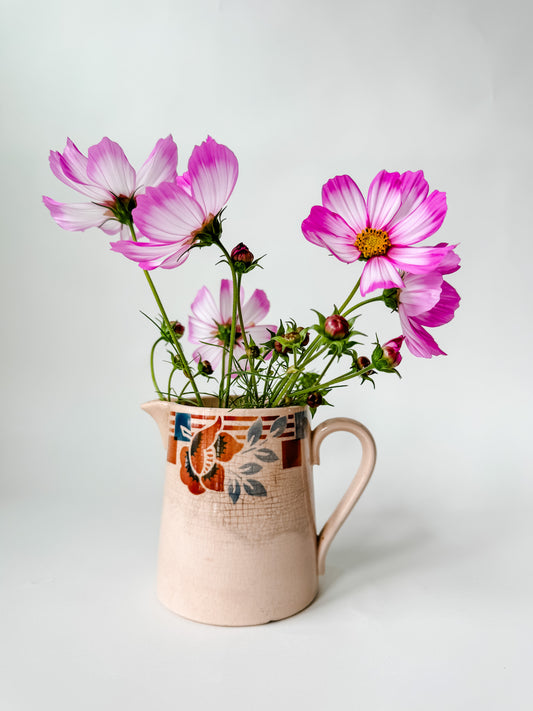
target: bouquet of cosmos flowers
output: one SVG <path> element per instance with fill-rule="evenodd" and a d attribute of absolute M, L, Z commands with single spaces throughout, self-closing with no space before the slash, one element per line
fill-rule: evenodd
<path fill-rule="evenodd" d="M 371 181 L 366 201 L 354 180 L 347 175 L 336 176 L 322 186 L 322 205 L 314 206 L 302 224 L 304 238 L 346 263 L 360 262 L 361 269 L 354 271 L 354 289 L 327 316 L 315 310 L 314 324 L 300 325 L 291 319 L 262 324 L 270 308 L 265 292 L 257 288 L 246 301 L 243 286 L 247 274 L 261 264 L 243 242 L 230 249 L 222 240 L 223 214 L 238 178 L 238 161 L 230 149 L 209 137 L 193 149 L 186 173 L 177 174 L 177 148 L 171 136 L 159 140 L 139 171 L 135 171 L 119 145 L 105 137 L 83 155 L 69 138 L 63 153 L 50 152 L 50 167 L 58 179 L 84 196 L 85 202 L 64 204 L 45 196 L 43 200 L 59 227 L 75 232 L 95 227 L 118 238 L 110 247 L 141 266 L 160 312 L 153 321 L 158 333 L 149 355 L 152 379 L 158 398 L 201 405 L 205 395 L 216 395 L 220 407 L 271 407 L 308 404 L 312 411 L 326 402 L 329 392 L 353 379 L 373 383 L 378 372 L 397 373 L 403 343 L 414 356 L 427 358 L 444 353 L 425 328 L 443 325 L 453 318 L 461 297 L 443 277 L 460 268 L 454 244 L 419 245 L 441 227 L 447 210 L 445 192 L 430 191 L 422 171 L 401 173 L 382 171 Z M 193 300 L 187 328 L 167 314 L 151 277 L 153 270 L 181 268 L 194 250 L 210 247 L 227 266 L 229 278 L 222 280 L 218 300 L 204 285 Z M 380 301 L 399 316 L 400 335 L 382 344 L 377 339 L 367 351 L 364 346 L 364 334 L 356 329 L 359 308 Z M 155 357 L 158 349 L 165 349 L 170 370 L 162 381 L 156 375 Z M 188 358 L 182 344 L 184 333 L 195 348 Z"/>

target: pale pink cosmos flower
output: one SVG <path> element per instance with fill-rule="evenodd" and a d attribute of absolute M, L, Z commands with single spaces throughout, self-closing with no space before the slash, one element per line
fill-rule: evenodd
<path fill-rule="evenodd" d="M 399 271 L 408 271 L 414 274 L 423 274 L 433 270 L 445 254 L 439 247 L 412 246 L 433 235 L 440 227 L 447 211 L 445 193 L 435 191 L 428 195 L 429 187 L 422 172 L 389 173 L 383 170 L 372 180 L 366 202 L 356 183 L 349 175 L 338 176 L 328 181 L 322 188 L 322 206 L 314 206 L 301 227 L 307 240 L 326 249 L 340 260 L 349 263 L 362 259 L 365 263 L 361 276 L 360 290 L 362 296 L 378 288 L 390 288 L 404 286 Z"/>
<path fill-rule="evenodd" d="M 446 355 L 433 338 L 424 327 L 438 327 L 451 321 L 459 305 L 460 297 L 457 291 L 448 282 L 443 279 L 443 275 L 458 271 L 460 259 L 454 251 L 454 246 L 439 244 L 438 247 L 446 247 L 448 251 L 435 270 L 426 274 L 403 273 L 404 286 L 398 293 L 398 310 L 403 333 L 405 337 L 405 342 L 411 353 L 418 357 L 430 358 L 434 355 Z"/>
<path fill-rule="evenodd" d="M 166 139 L 159 139 L 149 156 L 139 170 L 135 171 L 127 159 L 120 145 L 105 137 L 97 144 L 89 148 L 87 156 L 83 155 L 69 138 L 63 153 L 51 150 L 49 159 L 52 171 L 58 179 L 86 197 L 87 201 L 79 203 L 60 203 L 44 195 L 43 200 L 57 224 L 64 229 L 72 231 L 83 231 L 92 227 L 98 227 L 108 234 L 120 233 L 121 238 L 126 238 L 130 233 L 124 222 L 131 214 L 137 196 L 149 186 L 156 186 L 163 182 L 175 180 L 177 165 L 177 148 L 170 134 Z"/>
<path fill-rule="evenodd" d="M 159 267 L 170 269 L 181 265 L 187 258 L 190 250 L 202 233 L 220 236 L 220 225 L 217 217 L 229 200 L 238 176 L 238 162 L 233 152 L 209 137 L 201 145 L 194 148 L 188 163 L 188 171 L 171 183 L 165 183 L 156 188 L 147 190 L 145 195 L 140 196 L 133 214 L 135 226 L 148 241 L 111 243 L 112 250 L 120 252 L 144 269 L 149 270 Z"/>
<path fill-rule="evenodd" d="M 232 321 L 233 285 L 229 279 L 221 280 L 219 303 L 217 304 L 213 296 L 207 287 L 202 287 L 196 296 L 191 308 L 192 315 L 189 319 L 188 337 L 190 342 L 197 346 L 193 354 L 195 360 L 208 360 L 214 368 L 220 363 L 222 356 L 222 346 L 228 343 Z M 259 323 L 267 314 L 270 307 L 269 301 L 264 291 L 256 289 L 248 300 L 244 303 L 244 292 L 241 288 L 241 298 L 243 322 L 247 336 L 252 338 L 256 345 L 260 345 L 268 341 L 271 337 L 271 331 L 275 332 L 278 327 Z M 244 352 L 242 335 L 238 324 L 237 329 L 238 335 L 234 352 L 236 357 L 240 357 Z"/>

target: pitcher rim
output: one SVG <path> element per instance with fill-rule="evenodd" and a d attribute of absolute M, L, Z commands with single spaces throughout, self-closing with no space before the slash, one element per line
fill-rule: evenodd
<path fill-rule="evenodd" d="M 210 402 L 218 402 L 218 398 L 209 396 L 202 399 L 204 404 L 201 406 L 183 404 L 173 400 L 155 400 L 144 403 L 147 405 L 151 402 L 155 403 L 158 402 L 168 404 L 171 409 L 178 408 L 183 411 L 188 412 L 196 412 L 200 410 L 208 410 L 220 413 L 234 413 L 238 412 L 247 413 L 253 413 L 266 412 L 274 415 L 278 413 L 283 413 L 301 411 L 309 411 L 309 405 L 288 405 L 271 408 L 267 407 L 252 408 L 230 407 L 221 407 L 208 404 Z"/>

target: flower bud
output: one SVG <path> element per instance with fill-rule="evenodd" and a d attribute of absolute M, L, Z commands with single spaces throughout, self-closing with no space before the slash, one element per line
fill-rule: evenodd
<path fill-rule="evenodd" d="M 291 345 L 295 345 L 299 344 L 301 339 L 300 334 L 297 330 L 293 330 L 295 331 L 290 331 L 285 334 L 284 333 L 284 337 Z"/>
<path fill-rule="evenodd" d="M 350 326 L 347 319 L 338 314 L 334 314 L 326 318 L 324 325 L 324 332 L 331 340 L 342 340 L 348 337 L 350 330 Z"/>
<path fill-rule="evenodd" d="M 323 402 L 323 398 L 320 392 L 316 391 L 309 394 L 306 401 L 308 406 L 312 408 L 316 408 L 320 406 Z"/>
<path fill-rule="evenodd" d="M 185 329 L 185 328 L 179 321 L 175 320 L 170 322 L 170 325 L 173 331 L 176 335 L 178 339 L 182 337 L 184 333 Z"/>
<path fill-rule="evenodd" d="M 288 354 L 289 348 L 283 345 L 280 342 L 276 341 L 274 343 L 274 350 L 278 353 L 284 355 Z"/>
<path fill-rule="evenodd" d="M 260 355 L 260 350 L 258 346 L 256 345 L 252 345 L 248 347 L 246 351 L 246 355 L 250 358 L 258 358 Z"/>
<path fill-rule="evenodd" d="M 359 356 L 356 361 L 357 369 L 360 370 L 364 369 L 371 365 L 371 363 L 370 359 L 365 356 Z"/>
<path fill-rule="evenodd" d="M 402 357 L 400 353 L 400 349 L 404 339 L 404 336 L 400 336 L 387 342 L 387 343 L 382 346 L 383 352 L 382 358 L 392 369 L 401 363 Z"/>
<path fill-rule="evenodd" d="M 302 346 L 300 347 L 306 347 L 304 346 L 308 345 L 310 338 L 309 331 L 307 331 L 303 340 L 300 345 Z M 302 327 L 298 327 L 297 331 L 298 331 L 299 334 L 303 329 Z"/>
<path fill-rule="evenodd" d="M 208 376 L 212 374 L 213 374 L 213 369 L 211 363 L 207 360 L 203 360 L 198 362 L 198 372 L 204 375 Z"/>
<path fill-rule="evenodd" d="M 297 327 L 297 328 L 284 334 L 282 338 L 286 339 L 285 340 L 285 345 L 292 347 L 297 346 L 302 347 L 306 345 L 309 341 L 309 334 L 306 329 L 304 335 L 304 327 Z"/>
<path fill-rule="evenodd" d="M 235 247 L 233 249 L 231 253 L 231 260 L 235 263 L 241 263 L 248 266 L 254 261 L 254 256 L 245 244 L 241 242 Z"/>

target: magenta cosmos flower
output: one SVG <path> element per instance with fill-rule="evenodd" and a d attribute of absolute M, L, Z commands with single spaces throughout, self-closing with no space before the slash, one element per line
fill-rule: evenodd
<path fill-rule="evenodd" d="M 120 252 L 146 270 L 161 267 L 167 269 L 175 268 L 185 261 L 191 248 L 203 233 L 218 238 L 221 231 L 218 216 L 226 204 L 235 186 L 238 174 L 238 161 L 231 150 L 208 137 L 206 141 L 193 149 L 188 165 L 188 171 L 172 183 L 165 183 L 156 188 L 147 190 L 145 195 L 140 196 L 133 214 L 134 224 L 147 241 L 142 242 L 124 241 L 110 244 L 113 250 Z"/>
<path fill-rule="evenodd" d="M 214 368 L 220 363 L 222 356 L 222 346 L 226 345 L 229 340 L 232 319 L 233 287 L 231 280 L 222 279 L 220 289 L 220 299 L 218 305 L 207 287 L 202 287 L 198 293 L 191 307 L 192 315 L 189 319 L 189 340 L 197 346 L 192 356 L 197 360 L 208 360 Z M 268 314 L 270 306 L 269 301 L 264 291 L 256 289 L 248 300 L 244 303 L 244 292 L 241 288 L 241 298 L 243 322 L 247 334 L 258 346 L 271 338 L 271 331 L 277 331 L 276 326 L 258 323 Z M 238 327 L 236 344 L 234 353 L 238 357 L 244 353 L 243 341 Z"/>
<path fill-rule="evenodd" d="M 447 248 L 447 253 L 435 270 L 424 275 L 407 273 L 403 275 L 404 287 L 400 289 L 397 297 L 400 320 L 407 347 L 415 356 L 429 358 L 435 355 L 447 355 L 439 347 L 434 339 L 424 327 L 435 327 L 443 325 L 451 321 L 459 305 L 460 297 L 457 291 L 447 282 L 443 279 L 443 275 L 459 270 L 460 259 L 454 251 L 454 247 L 442 244 L 438 247 Z"/>
<path fill-rule="evenodd" d="M 120 231 L 124 239 L 130 232 L 124 223 L 129 219 L 137 196 L 149 186 L 156 186 L 162 182 L 175 180 L 177 161 L 177 148 L 170 134 L 166 139 L 159 139 L 151 153 L 137 173 L 130 164 L 120 146 L 105 136 L 98 144 L 89 148 L 86 158 L 69 138 L 63 153 L 51 150 L 49 160 L 52 171 L 58 179 L 86 197 L 89 201 L 68 204 L 58 202 L 43 195 L 43 200 L 55 220 L 62 228 L 72 231 L 83 231 L 91 227 L 98 227 L 108 234 L 115 234 Z"/>
<path fill-rule="evenodd" d="M 366 202 L 356 183 L 349 175 L 338 176 L 328 181 L 322 188 L 322 206 L 313 206 L 309 216 L 302 224 L 303 235 L 311 242 L 327 249 L 340 260 L 349 263 L 359 260 L 366 261 L 361 276 L 360 290 L 363 296 L 378 288 L 391 288 L 404 286 L 398 270 L 419 274 L 426 273 L 434 269 L 444 255 L 442 249 L 427 246 L 421 247 L 412 246 L 432 235 L 440 228 L 447 210 L 445 193 L 435 191 L 428 196 L 429 187 L 422 172 L 390 173 L 383 170 L 372 180 Z"/>

